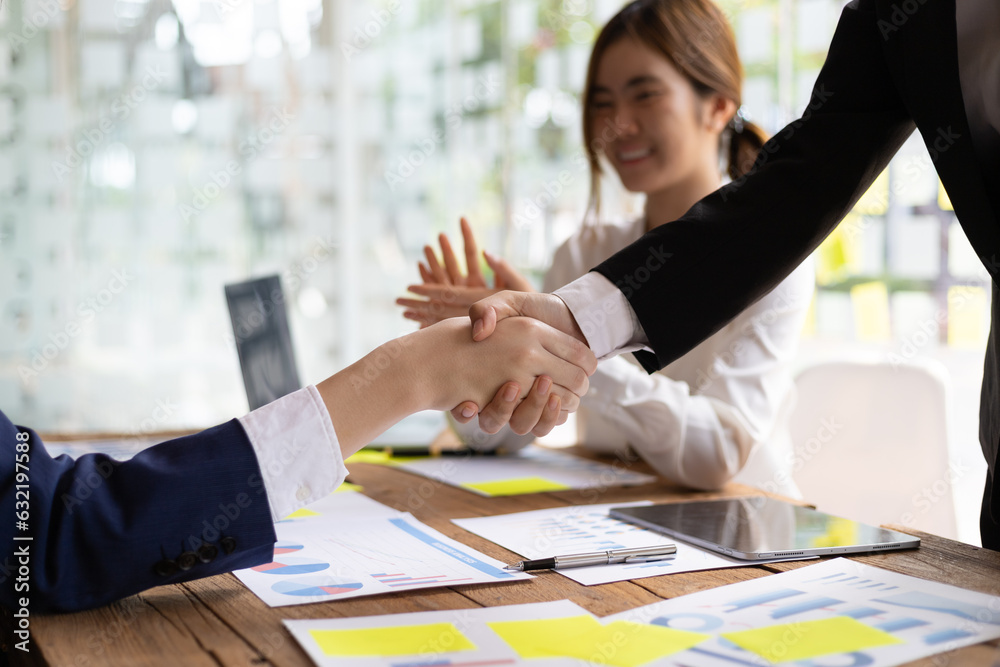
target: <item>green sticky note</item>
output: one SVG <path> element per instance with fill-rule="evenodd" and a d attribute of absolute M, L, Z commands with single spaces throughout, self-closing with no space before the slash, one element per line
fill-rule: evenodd
<path fill-rule="evenodd" d="M 317 629 L 309 630 L 310 634 L 325 655 L 341 657 L 354 656 L 383 657 L 434 654 L 472 650 L 478 648 L 451 623 L 432 623 L 434 624 L 372 628 L 324 630 Z"/>
<path fill-rule="evenodd" d="M 316 516 L 320 516 L 320 513 L 304 508 L 302 508 L 290 514 L 284 518 L 289 519 L 295 519 L 311 517 Z"/>
<path fill-rule="evenodd" d="M 464 483 L 460 486 L 491 496 L 504 496 L 536 493 L 548 491 L 566 490 L 570 487 L 562 483 L 540 477 L 525 477 L 510 479 L 472 483 Z"/>
<path fill-rule="evenodd" d="M 523 658 L 570 657 L 617 667 L 638 667 L 658 658 L 680 652 L 709 639 L 710 635 L 663 627 L 622 621 L 601 625 L 594 617 L 579 616 L 565 618 L 510 622 L 497 622 L 487 624 Z"/>
<path fill-rule="evenodd" d="M 534 658 L 565 655 L 559 652 L 567 637 L 574 637 L 594 632 L 600 632 L 603 626 L 593 617 L 583 615 L 572 617 L 519 621 L 490 622 L 486 624 L 495 632 L 523 658 Z"/>
<path fill-rule="evenodd" d="M 846 653 L 881 646 L 905 643 L 901 639 L 848 617 L 840 616 L 833 618 L 771 626 L 721 635 L 741 647 L 774 663 L 802 660 L 830 654 Z"/>

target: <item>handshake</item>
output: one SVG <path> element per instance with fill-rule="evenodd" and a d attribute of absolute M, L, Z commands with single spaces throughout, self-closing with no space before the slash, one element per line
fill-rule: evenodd
<path fill-rule="evenodd" d="M 349 455 L 406 415 L 426 409 L 449 410 L 458 422 L 467 423 L 478 415 L 480 428 L 492 434 L 508 423 L 517 434 L 545 435 L 577 408 L 598 363 L 567 306 L 555 295 L 504 291 L 473 304 L 467 318 L 448 318 L 380 346 L 359 361 L 317 385 L 335 427 L 344 455 Z"/>

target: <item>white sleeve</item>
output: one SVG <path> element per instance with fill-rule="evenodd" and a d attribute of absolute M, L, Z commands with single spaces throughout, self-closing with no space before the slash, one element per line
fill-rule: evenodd
<path fill-rule="evenodd" d="M 657 373 L 652 375 L 623 358 L 613 358 L 601 362 L 590 380 L 590 390 L 583 400 L 578 425 L 583 445 L 593 449 L 605 449 L 607 434 L 617 431 L 658 474 L 678 484 L 699 489 L 718 489 L 739 471 L 756 442 L 731 407 L 712 397 L 693 394 L 688 384 Z"/>
<path fill-rule="evenodd" d="M 573 315 L 587 340 L 589 346 L 599 360 L 609 358 L 618 354 L 644 349 L 648 340 L 631 306 L 622 291 L 601 274 L 592 271 L 552 292 L 565 303 Z"/>
<path fill-rule="evenodd" d="M 300 508 L 328 495 L 342 483 L 347 474 L 338 439 L 329 414 L 315 386 L 310 385 L 253 411 L 239 419 L 256 454 L 274 521 L 279 521 Z"/>
<path fill-rule="evenodd" d="M 639 455 L 664 477 L 692 488 L 713 489 L 721 487 L 741 470 L 754 448 L 768 446 L 786 410 L 785 405 L 793 391 L 788 366 L 794 355 L 811 294 L 811 264 L 752 307 L 735 322 L 726 340 L 725 354 L 707 354 L 693 386 L 660 373 L 650 374 L 623 358 L 604 360 L 590 379 L 590 390 L 583 400 L 579 430 L 587 442 L 589 432 L 619 431 Z"/>

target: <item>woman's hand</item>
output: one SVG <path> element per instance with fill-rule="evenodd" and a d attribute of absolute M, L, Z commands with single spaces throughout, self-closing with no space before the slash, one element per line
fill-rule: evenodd
<path fill-rule="evenodd" d="M 487 286 L 478 261 L 478 246 L 468 221 L 463 216 L 461 224 L 468 273 L 463 276 L 449 238 L 443 233 L 439 237 L 443 261 L 439 263 L 433 249 L 429 245 L 424 248 L 427 264 L 417 263 L 424 284 L 408 286 L 408 290 L 424 299 L 400 298 L 395 302 L 405 308 L 404 317 L 420 322 L 422 328 L 448 318 L 466 316 L 472 304 L 504 289 L 529 292 L 534 291 L 531 283 L 504 260 L 484 250 L 483 255 L 488 265 L 494 272 L 495 280 L 493 288 Z"/>

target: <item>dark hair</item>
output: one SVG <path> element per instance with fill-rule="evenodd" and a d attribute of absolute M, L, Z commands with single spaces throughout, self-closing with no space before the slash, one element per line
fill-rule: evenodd
<path fill-rule="evenodd" d="M 589 62 L 583 96 L 583 133 L 591 174 L 591 191 L 588 209 L 596 214 L 599 210 L 601 169 L 599 157 L 604 141 L 594 135 L 592 124 L 592 102 L 597 68 L 607 48 L 620 39 L 630 37 L 661 54 L 674 65 L 703 98 L 714 93 L 733 101 L 740 110 L 743 72 L 731 26 L 721 10 L 710 0 L 635 0 L 624 7 L 603 27 L 594 44 Z M 767 134 L 738 111 L 727 127 L 728 137 L 727 174 L 734 180 L 748 172 L 767 138 Z"/>

